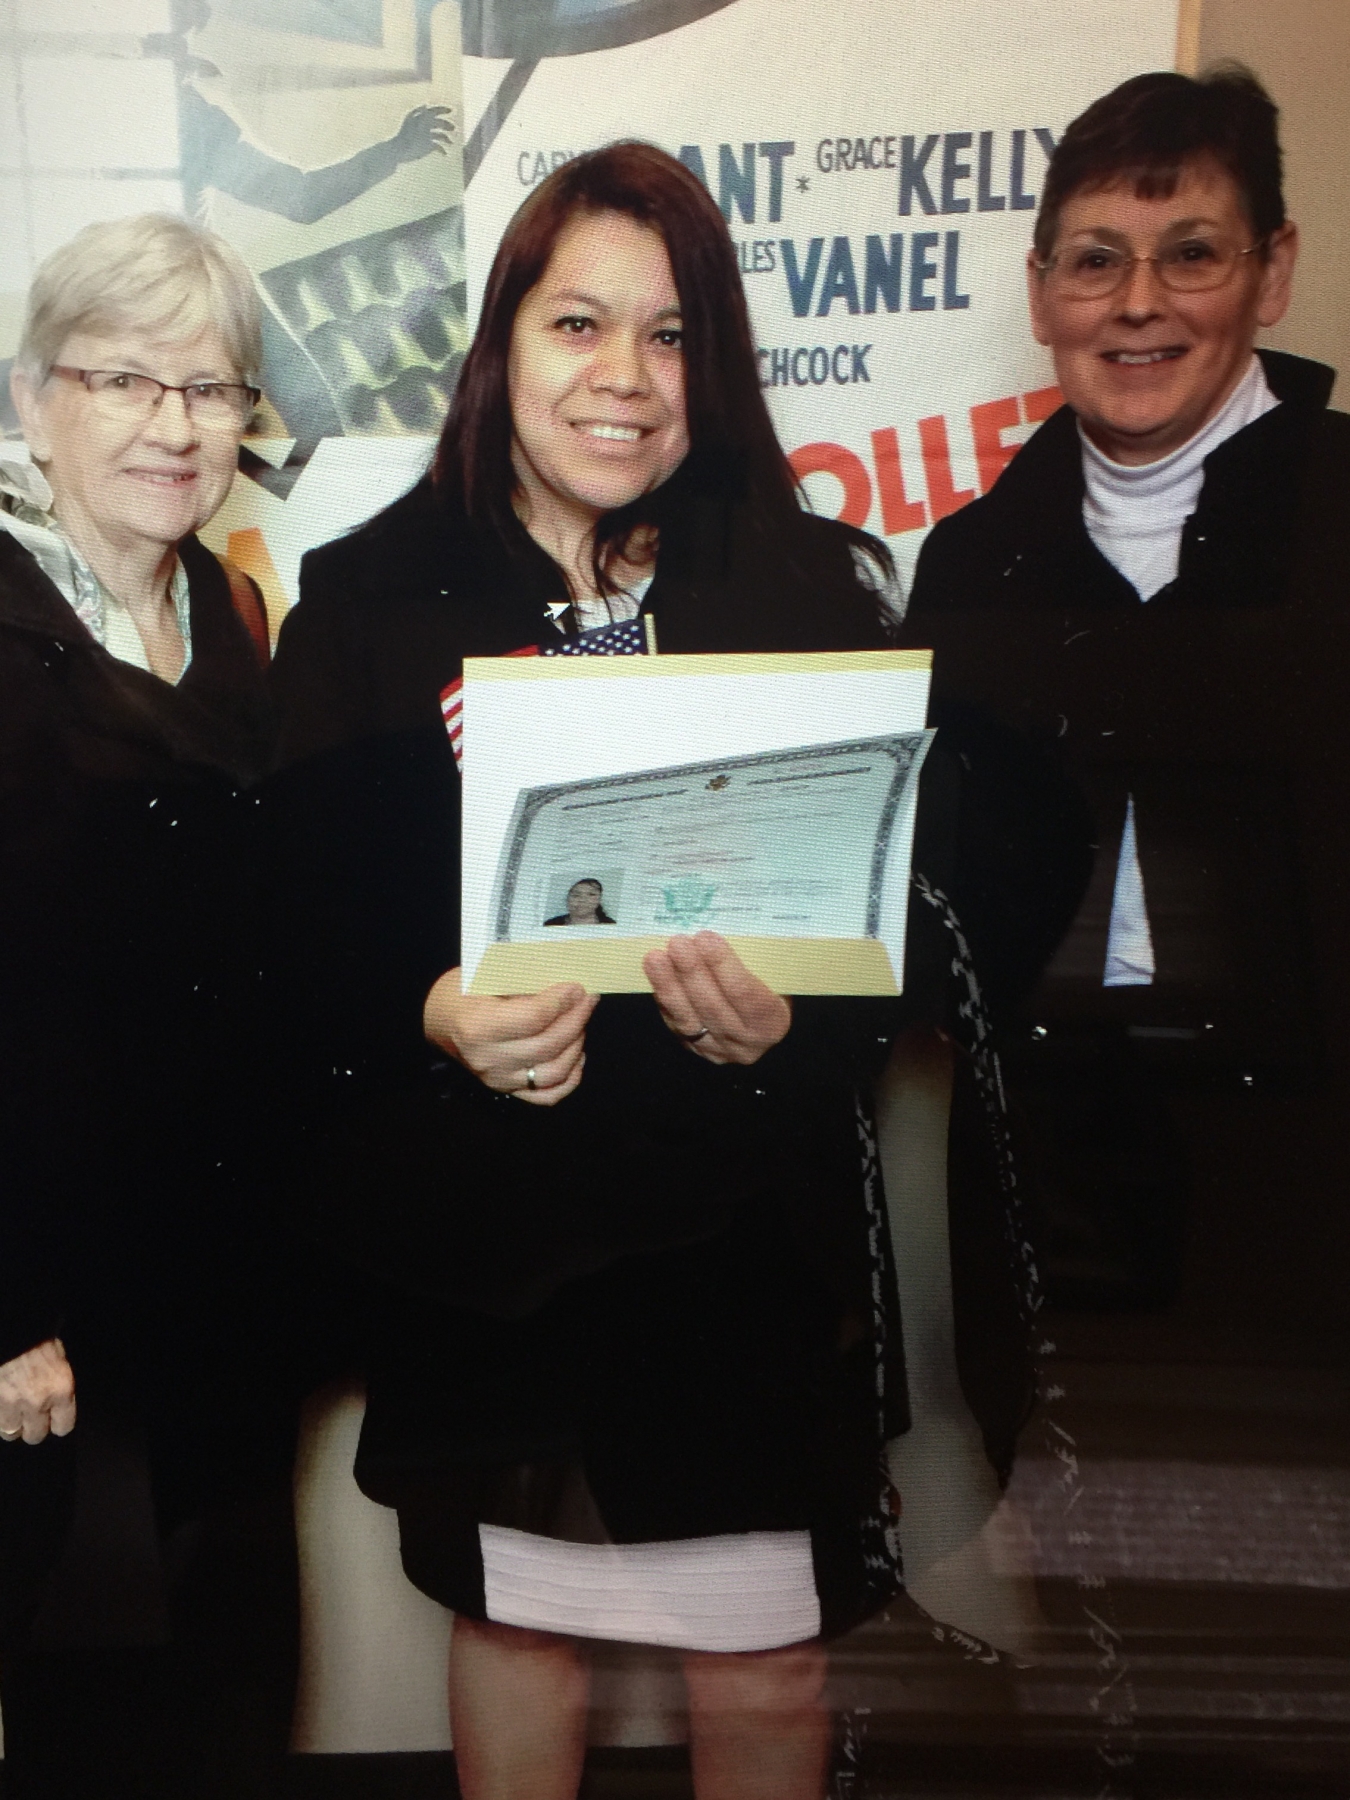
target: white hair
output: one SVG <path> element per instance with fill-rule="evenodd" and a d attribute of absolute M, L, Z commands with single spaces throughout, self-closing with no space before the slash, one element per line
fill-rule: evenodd
<path fill-rule="evenodd" d="M 240 379 L 256 384 L 262 364 L 260 307 L 252 275 L 235 249 L 220 237 L 173 213 L 149 213 L 88 225 L 43 261 L 32 282 L 16 366 L 34 385 L 44 382 L 70 336 L 84 332 L 107 337 L 129 330 L 170 341 L 189 339 L 212 325 L 220 331 Z"/>

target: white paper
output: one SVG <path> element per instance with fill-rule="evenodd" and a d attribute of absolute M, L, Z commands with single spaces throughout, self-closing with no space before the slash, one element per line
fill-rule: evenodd
<path fill-rule="evenodd" d="M 553 659 L 530 666 L 528 677 L 496 680 L 482 663 L 466 662 L 464 689 L 463 901 L 460 950 L 467 987 L 490 941 L 494 878 L 521 789 L 688 762 L 921 730 L 925 723 L 930 673 L 902 654 L 880 669 L 872 652 L 856 657 L 831 657 L 828 671 L 805 667 L 803 658 L 783 658 L 784 667 L 765 673 L 765 657 L 625 659 L 611 670 L 588 660 Z M 896 843 L 909 856 L 913 819 Z M 692 665 L 715 663 L 715 673 L 692 673 Z M 889 949 L 898 937 L 891 919 Z"/>

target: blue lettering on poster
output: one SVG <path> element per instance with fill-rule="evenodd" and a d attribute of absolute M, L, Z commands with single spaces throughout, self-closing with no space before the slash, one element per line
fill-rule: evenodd
<path fill-rule="evenodd" d="M 830 347 L 823 345 L 807 345 L 770 348 L 760 347 L 756 352 L 761 386 L 765 388 L 793 386 L 797 387 L 834 385 L 871 384 L 867 360 L 873 345 L 841 344 Z"/>
<path fill-rule="evenodd" d="M 1036 207 L 1036 195 L 1025 193 L 1023 186 L 1025 169 L 1026 135 L 1024 130 L 1013 130 L 1012 141 L 1010 179 L 1010 205 L 1012 210 L 1030 210 Z"/>
<path fill-rule="evenodd" d="M 944 135 L 941 177 L 941 210 L 945 214 L 970 212 L 970 199 L 956 194 L 957 183 L 969 179 L 971 172 L 970 162 L 960 160 L 960 153 L 970 149 L 973 135 L 968 132 L 955 132 Z"/>
<path fill-rule="evenodd" d="M 1006 206 L 1006 197 L 993 192 L 992 173 L 994 132 L 986 130 L 979 133 L 977 189 L 977 208 L 980 212 L 1003 211 Z"/>
<path fill-rule="evenodd" d="M 855 316 L 860 309 L 856 276 L 850 243 L 846 236 L 836 236 L 833 241 L 824 279 L 821 288 L 817 316 L 827 317 L 835 299 L 842 297 L 850 314 Z"/>
<path fill-rule="evenodd" d="M 913 233 L 911 242 L 909 297 L 910 312 L 936 310 L 937 304 L 936 298 L 927 288 L 938 277 L 938 267 L 929 254 L 939 243 L 939 234 L 935 232 Z"/>
<path fill-rule="evenodd" d="M 795 317 L 807 316 L 825 245 L 823 237 L 815 237 L 810 242 L 805 270 L 799 270 L 796 247 L 792 239 L 782 238 L 780 245 L 792 309 Z"/>
<path fill-rule="evenodd" d="M 958 267 L 960 244 L 960 231 L 948 231 L 945 235 L 945 247 L 943 265 L 943 310 L 967 310 L 970 305 L 970 295 L 959 292 Z"/>
<path fill-rule="evenodd" d="M 759 154 L 770 166 L 769 201 L 769 223 L 781 222 L 783 190 L 783 167 L 785 159 L 795 153 L 795 141 L 776 140 L 758 143 Z"/>
<path fill-rule="evenodd" d="M 924 141 L 922 148 L 916 152 L 917 138 L 909 134 L 902 138 L 898 210 L 901 216 L 910 216 L 913 200 L 917 197 L 924 214 L 933 215 L 938 209 L 926 179 L 925 170 L 929 158 L 939 142 L 938 134 L 930 134 Z"/>
<path fill-rule="evenodd" d="M 879 297 L 888 312 L 898 312 L 901 305 L 900 283 L 901 279 L 903 234 L 894 233 L 890 235 L 888 252 L 880 236 L 871 233 L 865 240 L 864 311 L 869 314 L 875 313 Z"/>
<path fill-rule="evenodd" d="M 726 143 L 719 145 L 719 182 L 718 203 L 725 219 L 731 223 L 733 203 L 739 211 L 742 219 L 747 224 L 755 223 L 756 181 L 756 145 L 747 141 L 742 145 L 741 158 L 738 162 L 732 146 Z"/>
<path fill-rule="evenodd" d="M 687 167 L 706 188 L 708 184 L 706 169 L 701 148 L 695 144 L 687 144 L 680 147 L 678 154 L 678 160 Z"/>

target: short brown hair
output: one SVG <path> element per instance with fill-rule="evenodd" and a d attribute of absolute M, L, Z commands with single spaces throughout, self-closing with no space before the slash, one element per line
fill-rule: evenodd
<path fill-rule="evenodd" d="M 1285 222 L 1277 107 L 1256 77 L 1239 63 L 1222 63 L 1205 70 L 1198 79 L 1171 72 L 1148 73 L 1130 79 L 1096 101 L 1068 126 L 1050 161 L 1035 227 L 1034 244 L 1037 256 L 1046 260 L 1053 250 L 1063 205 L 1072 194 L 1130 182 L 1141 200 L 1173 195 L 1184 166 L 1211 157 L 1233 178 L 1256 239 L 1263 242 Z"/>

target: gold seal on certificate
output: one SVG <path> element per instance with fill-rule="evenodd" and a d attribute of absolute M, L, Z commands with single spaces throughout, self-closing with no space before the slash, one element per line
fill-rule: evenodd
<path fill-rule="evenodd" d="M 643 989 L 642 956 L 672 936 L 708 929 L 726 936 L 747 964 L 780 992 L 896 993 L 901 985 L 910 858 L 919 775 L 932 733 L 926 730 L 927 658 L 895 652 L 816 656 L 662 657 L 580 667 L 469 665 L 465 688 L 465 964 L 473 992 L 528 992 L 557 979 L 579 979 L 595 992 Z M 652 751 L 694 744 L 719 753 L 657 760 Z M 826 721 L 864 730 L 824 736 Z M 555 772 L 566 779 L 517 779 L 533 770 Z"/>

